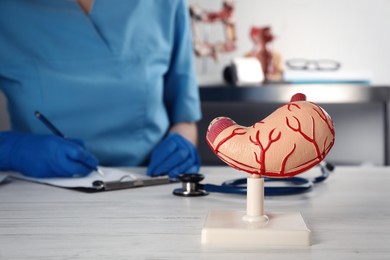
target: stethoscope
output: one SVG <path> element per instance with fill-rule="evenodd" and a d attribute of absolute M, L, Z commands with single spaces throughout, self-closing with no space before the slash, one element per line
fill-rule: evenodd
<path fill-rule="evenodd" d="M 206 184 L 199 183 L 205 178 L 203 174 L 196 173 L 194 174 L 181 174 L 177 177 L 182 183 L 182 187 L 174 190 L 172 194 L 179 196 L 191 197 L 198 196 L 205 196 L 209 194 L 209 192 L 214 192 L 234 194 L 246 194 L 247 186 L 246 188 L 247 179 L 245 178 L 234 179 L 223 182 L 222 185 Z M 269 183 L 270 185 L 264 187 L 264 196 L 271 196 L 292 195 L 307 192 L 313 188 L 314 184 L 322 182 L 326 180 L 335 167 L 331 164 L 327 162 L 322 162 L 319 164 L 321 171 L 321 175 L 316 177 L 313 179 L 309 179 L 301 177 L 281 178 L 264 178 L 266 184 Z M 274 185 L 278 183 L 284 185 Z"/>

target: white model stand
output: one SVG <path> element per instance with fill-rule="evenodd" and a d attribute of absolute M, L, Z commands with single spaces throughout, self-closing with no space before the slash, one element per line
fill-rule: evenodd
<path fill-rule="evenodd" d="M 241 211 L 211 211 L 208 215 L 202 231 L 202 244 L 208 244 L 261 245 L 284 246 L 309 246 L 311 243 L 311 232 L 308 228 L 299 212 L 270 212 L 264 215 L 264 179 L 256 175 L 251 175 L 247 180 L 247 212 Z"/>

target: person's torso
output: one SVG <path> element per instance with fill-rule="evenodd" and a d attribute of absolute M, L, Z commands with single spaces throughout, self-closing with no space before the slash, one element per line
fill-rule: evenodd
<path fill-rule="evenodd" d="M 89 16 L 85 15 L 76 1 L 62 0 L 5 0 L 0 2 L 0 85 L 8 99 L 12 130 L 39 133 L 50 133 L 34 116 L 34 112 L 38 110 L 52 120 L 67 136 L 84 140 L 91 151 L 97 155 L 103 165 L 140 165 L 153 147 L 162 137 L 169 126 L 169 122 L 163 99 L 163 76 L 168 69 L 172 50 L 173 32 L 172 28 L 174 8 L 165 6 L 169 1 L 121 0 L 96 0 Z"/>

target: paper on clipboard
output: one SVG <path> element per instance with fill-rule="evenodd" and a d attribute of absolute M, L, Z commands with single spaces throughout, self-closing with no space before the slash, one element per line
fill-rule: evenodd
<path fill-rule="evenodd" d="M 36 178 L 28 177 L 16 172 L 8 173 L 11 177 L 28 181 L 60 187 L 64 188 L 87 189 L 99 191 L 108 190 L 113 190 L 146 186 L 165 184 L 170 183 L 170 180 L 168 176 L 151 177 L 145 175 L 145 169 L 137 168 L 120 168 L 104 167 L 98 166 L 104 172 L 104 176 L 102 176 L 96 172 L 93 172 L 87 176 L 83 177 L 65 178 Z"/>

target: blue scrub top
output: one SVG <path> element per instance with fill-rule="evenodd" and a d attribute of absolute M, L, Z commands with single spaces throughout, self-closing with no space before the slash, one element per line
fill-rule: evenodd
<path fill-rule="evenodd" d="M 0 87 L 7 97 L 12 129 L 18 131 L 45 134 L 51 133 L 33 114 L 37 109 L 48 117 L 66 136 L 84 140 L 89 150 L 99 158 L 101 165 L 114 166 L 136 166 L 145 163 L 152 150 L 164 136 L 171 125 L 175 123 L 197 121 L 201 117 L 198 88 L 196 84 L 192 58 L 191 34 L 186 3 L 181 0 L 96 0 L 88 17 L 74 0 L 0 0 Z"/>

